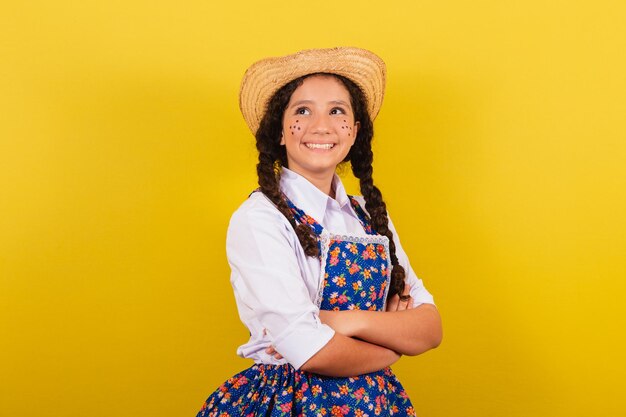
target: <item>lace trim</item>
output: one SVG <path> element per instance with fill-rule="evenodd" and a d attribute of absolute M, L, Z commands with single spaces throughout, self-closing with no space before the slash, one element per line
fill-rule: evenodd
<path fill-rule="evenodd" d="M 385 293 L 384 296 L 385 303 L 383 307 L 383 312 L 386 307 L 386 302 L 390 284 L 391 270 L 389 244 L 389 240 L 386 236 L 380 235 L 374 235 L 360 236 L 344 234 L 334 234 L 323 230 L 319 237 L 320 252 L 321 254 L 320 261 L 321 265 L 318 286 L 318 291 L 315 302 L 318 308 L 321 306 L 325 281 L 326 269 L 328 254 L 331 241 L 349 242 L 353 243 L 368 244 L 382 244 L 387 255 L 386 264 L 387 272 Z"/>

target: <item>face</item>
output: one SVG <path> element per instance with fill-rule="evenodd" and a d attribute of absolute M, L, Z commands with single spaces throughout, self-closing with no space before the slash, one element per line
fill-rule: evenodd
<path fill-rule="evenodd" d="M 314 178 L 316 180 L 332 177 L 338 164 L 345 158 L 354 142 L 360 124 L 355 121 L 348 91 L 341 81 L 331 76 L 317 75 L 304 79 L 302 85 L 297 88 L 292 95 L 283 116 L 283 126 L 281 142 L 286 148 L 288 168 L 310 180 Z"/>

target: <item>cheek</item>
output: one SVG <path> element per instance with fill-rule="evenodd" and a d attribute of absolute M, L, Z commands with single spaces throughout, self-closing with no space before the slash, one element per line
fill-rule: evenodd
<path fill-rule="evenodd" d="M 350 125 L 351 121 L 347 119 L 342 119 L 338 121 L 337 126 L 339 127 L 338 131 L 344 136 L 351 138 L 354 136 L 353 133 L 353 128 L 351 124 Z"/>
<path fill-rule="evenodd" d="M 302 120 L 301 120 L 297 118 L 295 119 L 288 120 L 283 123 L 284 129 L 283 129 L 285 134 L 286 134 L 290 137 L 295 137 L 299 135 L 303 130 L 303 125 Z"/>

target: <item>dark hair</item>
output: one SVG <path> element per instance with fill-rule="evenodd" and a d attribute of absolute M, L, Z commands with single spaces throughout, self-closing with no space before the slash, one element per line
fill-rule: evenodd
<path fill-rule="evenodd" d="M 281 139 L 283 114 L 294 91 L 303 83 L 304 79 L 313 75 L 326 75 L 339 79 L 349 92 L 355 119 L 360 125 L 355 142 L 343 162 L 351 162 L 353 174 L 359 179 L 361 192 L 366 202 L 365 208 L 369 214 L 372 227 L 377 233 L 389 237 L 390 257 L 392 265 L 391 280 L 388 297 L 398 294 L 402 294 L 404 287 L 405 270 L 398 262 L 393 235 L 389 227 L 386 205 L 378 188 L 374 185 L 372 175 L 373 153 L 371 147 L 373 136 L 373 124 L 366 107 L 367 101 L 361 89 L 353 82 L 345 77 L 334 74 L 318 73 L 298 78 L 281 87 L 269 101 L 265 114 L 256 133 L 256 146 L 259 153 L 259 161 L 257 165 L 258 182 L 261 191 L 272 201 L 293 227 L 307 256 L 320 256 L 316 237 L 309 225 L 297 223 L 280 191 L 280 168 L 287 165 L 286 148 L 280 144 Z"/>

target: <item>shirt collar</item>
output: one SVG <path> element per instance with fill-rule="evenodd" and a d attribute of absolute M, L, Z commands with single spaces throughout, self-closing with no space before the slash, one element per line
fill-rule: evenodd
<path fill-rule="evenodd" d="M 333 199 L 328 195 L 323 192 L 310 182 L 306 178 L 295 172 L 283 167 L 282 170 L 280 183 L 281 189 L 290 200 L 299 208 L 319 222 L 323 222 L 328 206 L 333 203 Z M 332 186 L 335 188 L 335 204 L 338 204 L 341 210 L 352 212 L 352 210 L 346 210 L 346 206 L 350 208 L 350 202 L 345 189 L 338 175 L 334 174 Z"/>

